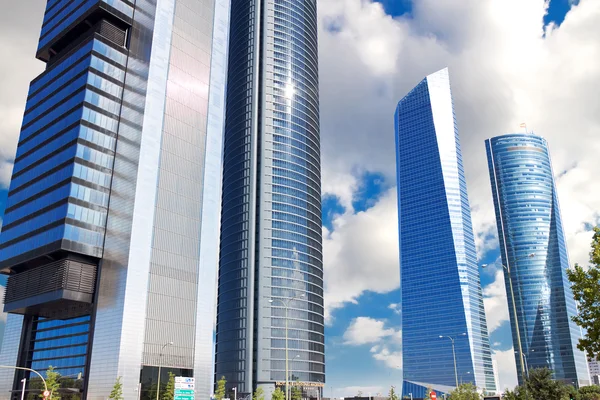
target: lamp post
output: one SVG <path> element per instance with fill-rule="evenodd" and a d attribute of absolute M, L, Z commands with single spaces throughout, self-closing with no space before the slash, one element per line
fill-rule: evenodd
<path fill-rule="evenodd" d="M 285 392 L 286 396 L 286 400 L 290 400 L 289 393 L 290 392 L 289 387 L 289 371 L 288 348 L 288 313 L 289 305 L 290 301 L 305 297 L 305 293 L 300 294 L 302 295 L 297 296 L 287 299 L 282 299 L 278 298 L 274 299 L 273 298 L 269 299 L 269 303 L 273 303 L 277 301 L 283 304 L 285 311 L 285 360 L 286 378 L 285 380 L 286 384 L 286 388 Z"/>
<path fill-rule="evenodd" d="M 508 262 L 508 266 L 502 265 L 503 268 L 507 271 L 507 275 L 509 283 L 509 287 L 512 304 L 513 314 L 517 339 L 517 343 L 520 363 L 522 380 L 523 384 L 525 384 L 527 375 L 527 371 L 524 358 L 519 326 L 518 317 L 511 275 L 510 262 Z M 536 255 L 534 253 L 530 253 L 525 256 L 514 259 L 515 265 L 517 262 L 526 258 L 532 258 Z M 488 266 L 488 264 L 485 264 L 481 267 L 484 268 Z"/>
<path fill-rule="evenodd" d="M 22 389 L 21 400 L 24 400 L 25 396 L 25 392 L 26 384 L 27 379 L 25 378 L 24 377 L 21 381 L 22 385 Z"/>
<path fill-rule="evenodd" d="M 446 338 L 450 339 L 452 344 L 452 348 L 454 364 L 455 379 L 456 383 L 456 384 L 457 389 L 459 385 L 458 382 L 458 377 L 456 360 L 455 349 L 455 338 L 448 336 L 440 335 L 439 338 Z M 462 332 L 461 336 L 465 336 L 467 334 Z"/>
<path fill-rule="evenodd" d="M 172 340 L 171 342 L 166 343 L 163 345 L 159 354 L 159 357 L 158 374 L 156 400 L 159 400 L 160 387 L 161 369 L 163 352 L 165 348 L 165 347 L 174 345 L 173 344 Z"/>
<path fill-rule="evenodd" d="M 45 380 L 43 376 L 37 371 L 36 370 L 24 367 L 8 366 L 0 365 L 0 368 L 13 369 L 22 370 L 26 371 L 33 372 L 38 375 L 41 379 L 44 385 L 45 391 L 48 391 L 47 385 Z"/>

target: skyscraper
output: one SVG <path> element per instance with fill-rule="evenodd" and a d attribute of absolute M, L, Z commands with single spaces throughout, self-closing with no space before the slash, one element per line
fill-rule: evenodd
<path fill-rule="evenodd" d="M 233 0 L 231 4 L 231 21 L 224 149 L 223 184 L 215 373 L 217 378 L 226 377 L 228 391 L 234 387 L 241 393 L 248 393 L 261 386 L 269 399 L 276 386 L 284 386 L 286 379 L 299 381 L 307 396 L 316 397 L 315 389 L 325 383 L 323 283 L 318 82 L 317 1 L 266 0 L 262 1 Z"/>
<path fill-rule="evenodd" d="M 547 142 L 541 137 L 531 134 L 510 134 L 486 140 L 486 146 L 502 261 L 503 265 L 510 268 L 517 315 L 517 322 L 512 311 L 510 315 L 519 378 L 522 382 L 522 364 L 526 369 L 546 367 L 553 371 L 554 377 L 570 384 L 586 385 L 589 381 L 585 355 L 575 347 L 582 332 L 570 318 L 578 312 L 566 275 L 569 261 Z M 508 269 L 505 270 L 509 307 L 513 311 L 513 300 L 510 294 Z M 524 360 L 521 364 L 519 349 L 521 347 Z"/>
<path fill-rule="evenodd" d="M 196 379 L 196 394 L 207 399 L 212 392 L 212 350 L 220 181 L 224 80 L 218 64 L 225 64 L 228 9 L 227 1 L 201 0 L 89 0 L 48 0 L 36 55 L 47 67 L 30 85 L 0 239 L 0 268 L 8 277 L 4 310 L 10 312 L 0 358 L 0 364 L 45 370 L 51 365 L 66 378 L 61 381 L 77 398 L 106 399 L 120 376 L 125 398 L 147 398 L 162 366 L 162 382 L 166 382 L 169 372 Z M 20 379 L 27 377 L 30 390 L 41 385 L 33 372 L 0 370 L 0 398 L 7 399 L 11 389 L 21 389 Z"/>
<path fill-rule="evenodd" d="M 403 360 L 404 379 L 411 382 L 456 386 L 457 382 L 471 382 L 490 393 L 496 390 L 471 219 L 458 133 L 454 112 L 448 70 L 444 69 L 426 77 L 398 103 L 395 118 L 402 306 Z"/>

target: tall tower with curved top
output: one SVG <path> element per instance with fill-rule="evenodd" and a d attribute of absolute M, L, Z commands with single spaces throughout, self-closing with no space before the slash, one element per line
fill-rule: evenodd
<path fill-rule="evenodd" d="M 510 317 L 519 382 L 523 381 L 523 370 L 546 367 L 552 371 L 555 378 L 573 386 L 590 384 L 585 355 L 575 347 L 582 332 L 571 319 L 577 312 L 576 304 L 566 274 L 569 264 L 569 260 L 547 142 L 542 137 L 528 133 L 519 133 L 500 136 L 486 140 L 486 145 L 502 261 L 506 268 L 505 275 L 510 310 L 516 309 L 516 318 L 512 311 Z M 509 279 L 512 280 L 514 299 L 510 296 Z"/>
<path fill-rule="evenodd" d="M 262 1 L 232 0 L 224 148 L 222 214 L 217 311 L 215 378 L 226 377 L 228 391 L 234 388 L 240 393 L 249 393 L 262 386 L 268 398 L 276 386 L 285 386 L 286 379 L 303 388 L 306 396 L 316 397 L 316 390 L 325 382 L 324 351 L 323 266 L 322 261 L 319 109 L 318 91 L 317 0 L 266 0 Z"/>

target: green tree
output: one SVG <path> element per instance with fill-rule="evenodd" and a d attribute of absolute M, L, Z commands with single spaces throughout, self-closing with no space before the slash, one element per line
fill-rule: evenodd
<path fill-rule="evenodd" d="M 295 385 L 291 387 L 291 399 L 294 400 L 302 400 L 302 390 L 300 386 Z"/>
<path fill-rule="evenodd" d="M 175 395 L 175 374 L 169 371 L 168 374 L 169 374 L 169 378 L 164 392 L 162 398 L 164 400 L 173 400 Z"/>
<path fill-rule="evenodd" d="M 253 400 L 265 400 L 264 397 L 264 390 L 261 388 L 263 387 L 258 387 L 254 392 L 253 396 Z"/>
<path fill-rule="evenodd" d="M 220 380 L 217 383 L 217 388 L 215 392 L 215 396 L 217 400 L 222 400 L 225 396 L 226 388 L 226 380 L 224 376 L 222 376 Z"/>
<path fill-rule="evenodd" d="M 567 270 L 567 276 L 571 283 L 571 287 L 575 299 L 578 303 L 578 315 L 573 317 L 573 321 L 585 330 L 585 336 L 579 340 L 577 347 L 588 354 L 595 359 L 600 360 L 600 253 L 600 227 L 595 227 L 590 254 L 590 266 L 586 272 L 581 266 L 576 264 L 573 270 Z"/>
<path fill-rule="evenodd" d="M 568 388 L 561 382 L 553 380 L 551 371 L 546 368 L 529 369 L 529 374 L 526 385 L 527 386 L 528 396 L 533 399 L 556 400 L 562 400 L 566 397 L 568 400 Z"/>
<path fill-rule="evenodd" d="M 460 385 L 454 390 L 449 393 L 449 400 L 481 400 L 481 396 L 477 391 L 477 387 L 470 383 L 466 383 Z"/>
<path fill-rule="evenodd" d="M 502 400 L 527 400 L 527 398 L 522 387 L 518 386 L 513 390 L 515 391 L 506 390 L 502 396 Z"/>
<path fill-rule="evenodd" d="M 594 385 L 590 386 L 580 387 L 579 392 L 580 400 L 600 400 L 600 386 Z"/>
<path fill-rule="evenodd" d="M 59 379 L 60 379 L 61 374 L 55 371 L 53 366 L 49 366 L 48 370 L 46 372 L 46 385 L 48 390 L 51 394 L 50 398 L 53 400 L 59 400 L 61 399 L 59 391 L 60 385 Z M 43 393 L 40 393 L 39 397 L 44 399 Z"/>
<path fill-rule="evenodd" d="M 566 400 L 581 400 L 581 397 L 577 389 L 573 386 L 567 385 L 563 385 L 563 391 L 561 399 Z"/>
<path fill-rule="evenodd" d="M 118 377 L 109 396 L 109 399 L 118 400 L 123 400 L 122 385 L 121 381 L 121 377 Z"/>
<path fill-rule="evenodd" d="M 273 392 L 272 396 L 272 400 L 285 400 L 285 395 L 281 389 L 280 387 L 277 387 L 275 391 Z"/>
<path fill-rule="evenodd" d="M 389 393 L 389 397 L 388 395 L 389 400 L 399 400 L 399 398 L 395 390 L 395 387 L 393 386 L 391 386 Z"/>

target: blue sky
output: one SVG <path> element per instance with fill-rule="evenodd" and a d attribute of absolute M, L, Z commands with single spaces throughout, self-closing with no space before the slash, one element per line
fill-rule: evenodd
<path fill-rule="evenodd" d="M 450 69 L 476 235 L 492 239 L 495 229 L 482 141 L 491 135 L 506 132 L 525 120 L 550 140 L 556 170 L 565 171 L 557 182 L 572 260 L 586 259 L 589 231 L 600 209 L 600 193 L 585 183 L 600 167 L 592 146 L 577 145 L 599 139 L 595 128 L 600 122 L 595 104 L 600 87 L 600 61 L 585 54 L 599 54 L 597 19 L 600 15 L 596 0 L 581 0 L 577 16 L 541 41 L 538 29 L 554 20 L 560 26 L 571 6 L 568 0 L 552 0 L 547 15 L 543 15 L 543 0 L 463 1 L 418 0 L 428 18 L 411 15 L 413 3 L 406 0 L 380 0 L 387 16 L 364 0 L 319 0 L 321 24 L 327 28 L 320 35 L 321 110 L 323 169 L 323 220 L 331 238 L 326 241 L 325 253 L 327 294 L 336 301 L 326 333 L 327 355 L 327 384 L 325 395 L 353 395 L 358 391 L 377 393 L 401 382 L 400 370 L 395 369 L 399 315 L 389 306 L 400 301 L 395 278 L 397 243 L 368 241 L 369 237 L 398 229 L 388 195 L 395 190 L 392 116 L 396 101 L 425 76 L 448 65 Z M 0 45 L 6 46 L 14 61 L 0 64 L 0 188 L 3 168 L 13 155 L 28 82 L 42 69 L 33 58 L 44 1 L 34 0 L 23 9 L 0 15 Z M 507 371 L 513 363 L 509 325 L 505 322 L 491 333 L 492 347 L 504 356 L 498 363 Z M 348 333 L 358 317 L 368 317 L 383 336 L 359 343 Z M 480 263 L 493 263 L 498 254 L 491 239 L 479 244 L 486 249 Z M 493 269 L 481 272 L 482 286 L 489 289 L 499 282 Z M 0 216 L 4 209 L 7 189 L 0 189 Z M 430 4 L 443 5 L 442 13 L 426 7 Z M 361 254 L 374 259 L 373 264 L 362 263 Z M 36 21 L 31 11 L 34 2 L 39 10 Z M 382 275 L 384 282 L 374 282 L 371 275 Z M 572 140 L 565 132 L 580 135 L 581 140 Z M 2 43 L 4 37 L 19 37 L 9 43 Z M 515 378 L 510 371 L 500 380 Z M 496 7 L 492 14 L 485 8 L 491 4 Z M 352 242 L 368 228 L 373 230 Z M 355 258 L 363 271 L 356 271 Z M 494 301 L 500 297 L 491 292 Z"/>

